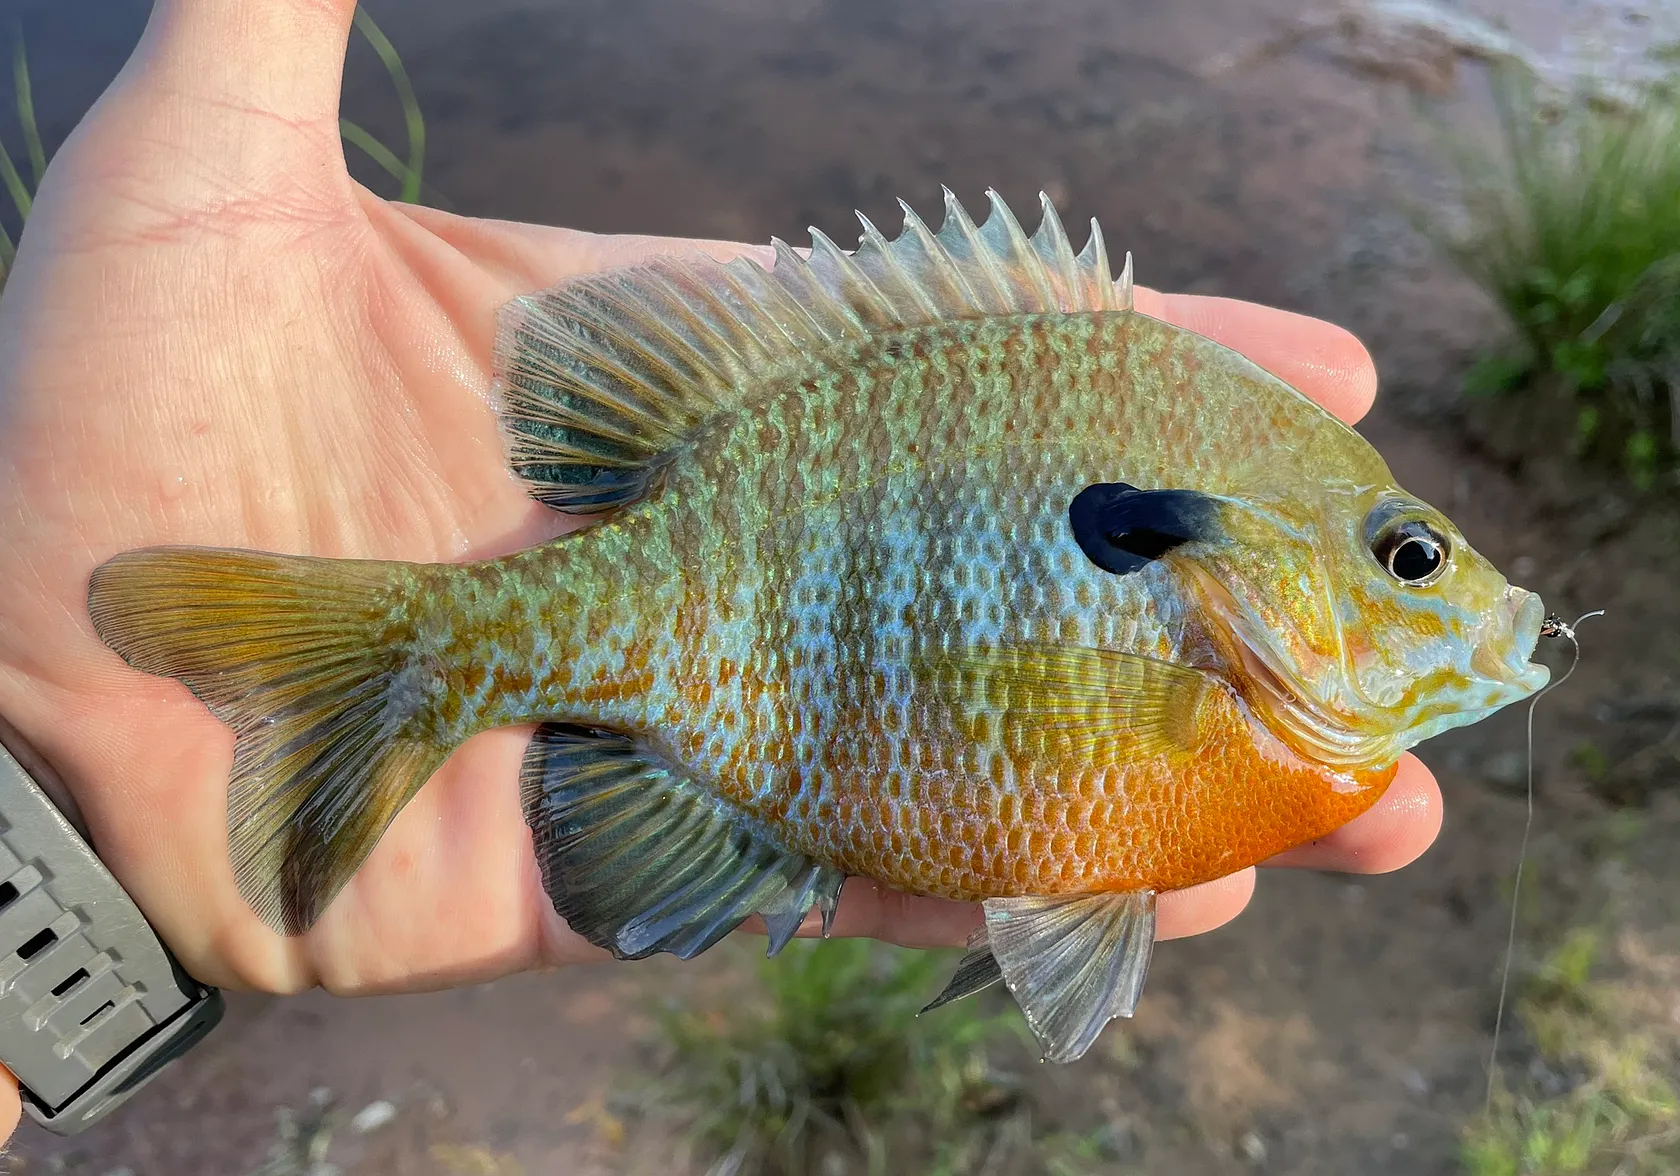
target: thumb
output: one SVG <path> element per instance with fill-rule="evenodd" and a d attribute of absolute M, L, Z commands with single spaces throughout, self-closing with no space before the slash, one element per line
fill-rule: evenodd
<path fill-rule="evenodd" d="M 356 0 L 157 0 L 142 39 L 121 73 L 53 163 L 58 172 L 78 175 L 85 199 L 101 201 L 114 183 L 128 193 L 119 203 L 120 219 L 146 220 L 152 210 L 166 224 L 187 214 L 236 211 L 254 199 L 259 207 L 310 219 L 322 209 L 339 206 L 351 195 L 338 128 L 338 108 L 346 48 Z"/>
<path fill-rule="evenodd" d="M 219 107 L 229 118 L 258 117 L 282 124 L 336 123 L 345 51 L 356 0 L 157 0 L 138 53 L 146 71 L 178 97 Z"/>
<path fill-rule="evenodd" d="M 346 48 L 356 0 L 157 0 L 142 39 L 118 78 L 56 157 L 43 186 L 43 204 L 49 184 L 60 197 L 57 219 L 68 225 L 96 219 L 109 236 L 155 240 L 184 225 L 194 226 L 255 213 L 309 224 L 353 201 L 339 133 L 338 108 Z M 48 227 L 31 223 L 32 236 L 40 237 Z"/>

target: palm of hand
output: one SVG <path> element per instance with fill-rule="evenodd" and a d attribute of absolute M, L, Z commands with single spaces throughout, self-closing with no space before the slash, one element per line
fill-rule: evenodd
<path fill-rule="evenodd" d="M 172 542 L 422 561 L 489 555 L 531 546 L 563 528 L 507 474 L 487 392 L 495 307 L 514 295 L 658 249 L 658 242 L 471 220 L 381 202 L 347 177 L 336 130 L 337 78 L 351 3 L 277 4 L 243 18 L 207 2 L 163 3 L 137 59 L 54 163 L 0 312 L 0 489 L 16 506 L 0 520 L 0 543 L 14 580 L 0 604 L 0 712 L 74 795 L 102 855 L 193 973 L 208 981 L 288 991 L 319 982 L 342 992 L 449 983 L 598 954 L 561 924 L 542 893 L 514 785 L 525 731 L 490 731 L 458 752 L 401 815 L 356 878 L 308 935 L 282 941 L 243 904 L 226 857 L 225 794 L 233 737 L 178 684 L 133 673 L 95 638 L 84 607 L 88 571 L 121 549 Z M 1218 335 L 1354 418 L 1368 405 L 1373 380 L 1361 347 L 1337 329 L 1257 307 L 1139 293 L 1143 308 Z M 1382 870 L 1410 859 L 1433 837 L 1439 796 L 1414 760 L 1381 807 L 1320 846 L 1293 854 L 1293 863 Z M 970 909 L 850 886 L 840 930 L 926 943 L 959 943 L 975 918 Z M 1241 908 L 1253 882 L 1247 873 L 1163 904 L 1164 935 L 1216 926 Z"/>

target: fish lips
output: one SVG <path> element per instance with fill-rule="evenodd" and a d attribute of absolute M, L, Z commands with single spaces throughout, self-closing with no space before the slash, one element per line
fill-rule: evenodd
<path fill-rule="evenodd" d="M 1525 697 L 1544 687 L 1551 677 L 1548 668 L 1532 660 L 1544 621 L 1543 604 L 1538 594 L 1510 585 L 1500 608 L 1493 611 L 1478 630 L 1476 647 L 1471 660 L 1471 669 L 1488 683 L 1509 688 L 1512 692 L 1506 703 Z"/>

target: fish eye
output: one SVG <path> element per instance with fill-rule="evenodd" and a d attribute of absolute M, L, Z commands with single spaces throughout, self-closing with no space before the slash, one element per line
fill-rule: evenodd
<path fill-rule="evenodd" d="M 1449 555 L 1449 544 L 1441 533 L 1422 520 L 1400 520 L 1382 528 L 1373 539 L 1370 550 L 1380 565 L 1395 579 L 1409 586 L 1422 587 L 1434 582 L 1444 571 Z"/>

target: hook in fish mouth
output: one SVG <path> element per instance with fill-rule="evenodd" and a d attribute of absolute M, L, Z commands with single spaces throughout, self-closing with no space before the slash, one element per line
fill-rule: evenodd
<path fill-rule="evenodd" d="M 1572 641 L 1576 640 L 1573 627 L 1556 613 L 1547 613 L 1543 620 L 1540 630 L 1540 636 L 1551 638 L 1560 637 Z"/>

